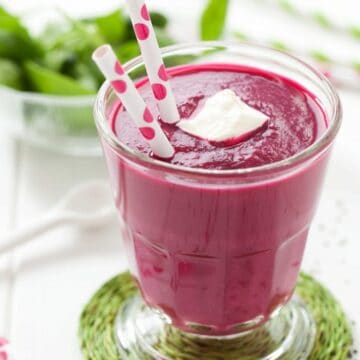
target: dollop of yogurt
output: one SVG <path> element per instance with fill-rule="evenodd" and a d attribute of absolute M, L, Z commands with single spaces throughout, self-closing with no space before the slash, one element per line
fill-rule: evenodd
<path fill-rule="evenodd" d="M 238 142 L 246 139 L 262 127 L 268 121 L 268 116 L 261 112 L 249 106 L 238 97 L 235 92 L 229 89 L 223 89 L 207 99 L 202 109 L 190 119 L 182 119 L 176 125 L 185 132 L 194 136 L 214 142 L 232 142 L 235 138 L 237 143 Z"/>

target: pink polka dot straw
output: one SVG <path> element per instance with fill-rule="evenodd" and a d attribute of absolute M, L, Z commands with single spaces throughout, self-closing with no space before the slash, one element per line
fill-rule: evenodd
<path fill-rule="evenodd" d="M 113 88 L 138 128 L 144 138 L 150 146 L 154 154 L 162 158 L 171 158 L 174 153 L 174 149 L 166 137 L 159 124 L 150 111 L 133 83 L 129 77 L 124 71 L 113 50 L 110 45 L 103 45 L 94 51 L 92 58 L 106 78 L 111 84 Z"/>
<path fill-rule="evenodd" d="M 134 29 L 142 54 L 149 79 L 152 86 L 153 93 L 157 101 L 160 114 L 163 121 L 170 123 L 175 123 L 180 120 L 180 118 L 173 93 L 169 82 L 164 64 L 162 59 L 160 50 L 149 14 L 144 0 L 127 0 L 126 2 Z"/>
<path fill-rule="evenodd" d="M 10 360 L 9 353 L 9 342 L 4 338 L 0 337 L 0 360 Z"/>

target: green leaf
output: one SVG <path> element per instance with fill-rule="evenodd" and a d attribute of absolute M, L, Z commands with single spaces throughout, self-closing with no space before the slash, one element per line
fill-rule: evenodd
<path fill-rule="evenodd" d="M 228 0 L 209 0 L 207 5 L 202 15 L 201 20 L 201 40 L 215 40 L 220 38 L 223 34 L 226 21 L 228 4 Z"/>
<path fill-rule="evenodd" d="M 245 34 L 241 32 L 237 31 L 236 32 L 235 31 L 233 35 L 237 38 L 237 39 L 245 41 L 249 40 L 248 36 Z"/>
<path fill-rule="evenodd" d="M 0 16 L 2 16 L 15 17 L 7 11 L 3 6 L 0 6 Z"/>
<path fill-rule="evenodd" d="M 175 43 L 174 39 L 172 39 L 164 29 L 159 28 L 155 28 L 155 31 L 158 42 L 160 47 L 163 47 L 171 45 Z"/>
<path fill-rule="evenodd" d="M 71 17 L 64 13 L 63 14 L 64 18 L 66 19 L 69 26 L 70 26 L 69 30 L 64 32 L 57 37 L 54 47 L 63 48 L 74 51 L 79 55 L 85 55 L 85 57 L 89 57 L 89 56 L 94 49 L 104 43 L 105 41 L 97 25 L 93 23 L 89 23 L 81 20 L 71 18 Z"/>
<path fill-rule="evenodd" d="M 117 10 L 113 12 L 104 16 L 98 17 L 94 20 L 98 28 L 100 33 L 103 37 L 106 42 L 113 43 L 117 43 L 121 42 L 124 36 L 126 29 L 126 20 L 121 10 Z"/>
<path fill-rule="evenodd" d="M 123 41 L 126 42 L 134 40 L 136 40 L 135 32 L 134 32 L 131 20 L 127 18 L 125 28 L 125 32 Z"/>
<path fill-rule="evenodd" d="M 156 27 L 163 29 L 167 27 L 168 21 L 167 17 L 163 14 L 159 12 L 153 11 L 151 11 L 150 14 L 153 26 Z"/>
<path fill-rule="evenodd" d="M 314 20 L 321 26 L 325 28 L 330 28 L 332 27 L 331 22 L 324 14 L 317 12 L 318 13 L 314 13 L 313 16 Z"/>
<path fill-rule="evenodd" d="M 317 61 L 324 63 L 331 63 L 331 59 L 325 54 L 317 50 L 315 50 L 310 52 L 310 56 L 316 60 Z"/>
<path fill-rule="evenodd" d="M 4 8 L 0 7 L 0 27 L 1 29 L 13 32 L 20 33 L 27 36 L 29 35 L 27 30 L 26 29 L 22 24 L 20 18 L 17 17 L 11 14 L 4 9 Z"/>
<path fill-rule="evenodd" d="M 173 67 L 181 65 L 190 64 L 194 62 L 201 57 L 200 57 L 196 55 L 175 55 L 164 59 L 164 63 L 167 69 L 168 68 Z"/>
<path fill-rule="evenodd" d="M 56 47 L 56 45 L 60 42 L 59 39 L 62 39 L 64 35 L 65 34 L 70 31 L 71 27 L 69 24 L 60 23 L 48 23 L 50 24 L 46 24 L 43 30 L 39 36 L 38 39 L 46 50 L 51 50 Z"/>
<path fill-rule="evenodd" d="M 88 72 L 88 77 L 92 76 L 94 80 L 97 84 L 96 90 L 98 90 L 101 85 L 104 81 L 104 78 L 102 74 L 99 70 L 97 66 L 93 61 L 91 57 L 89 57 L 87 61 L 83 61 L 81 64 L 85 65 Z M 83 74 L 82 77 L 85 77 L 85 74 Z"/>
<path fill-rule="evenodd" d="M 93 23 L 74 20 L 67 17 L 67 24 L 63 25 L 60 32 L 56 30 L 55 24 L 51 24 L 47 26 L 48 31 L 46 31 L 42 34 L 41 39 L 46 42 L 46 54 L 41 64 L 53 71 L 63 74 L 75 79 L 79 77 L 77 68 L 83 63 L 87 68 L 89 63 L 92 63 L 91 58 L 91 54 L 98 45 L 104 42 L 103 38 L 99 31 L 98 27 Z M 90 83 L 89 76 L 93 76 L 95 82 L 98 82 L 98 70 L 95 72 L 91 71 L 86 75 L 82 72 L 81 79 L 86 78 L 86 83 Z"/>
<path fill-rule="evenodd" d="M 360 72 L 360 61 L 354 61 L 352 65 L 355 70 Z"/>
<path fill-rule="evenodd" d="M 41 55 L 41 49 L 39 45 L 35 40 L 31 38 L 26 28 L 22 24 L 20 18 L 17 17 L 7 12 L 4 8 L 0 7 L 0 57 L 4 57 L 15 60 L 22 60 L 31 57 L 36 57 Z"/>
<path fill-rule="evenodd" d="M 71 51 L 64 49 L 54 49 L 47 52 L 44 57 L 42 61 L 42 65 L 49 69 L 53 71 L 58 72 L 65 74 L 70 75 L 72 71 L 72 69 L 75 65 L 77 63 L 78 59 L 75 53 Z"/>
<path fill-rule="evenodd" d="M 3 85 L 16 89 L 21 90 L 22 88 L 22 76 L 20 67 L 18 65 L 11 61 L 6 59 L 0 59 L 0 84 Z"/>
<path fill-rule="evenodd" d="M 23 35 L 28 35 L 28 34 L 25 28 L 23 28 L 18 19 L 14 17 L 4 16 L 0 15 L 0 29 L 6 30 L 12 32 L 19 33 Z"/>
<path fill-rule="evenodd" d="M 24 66 L 27 78 L 33 90 L 42 93 L 50 94 L 55 95 L 66 95 L 70 96 L 75 95 L 84 95 L 93 94 L 94 92 L 86 87 L 80 84 L 75 80 L 67 76 L 54 72 L 39 65 L 33 62 L 27 61 Z"/>
<path fill-rule="evenodd" d="M 279 4 L 282 9 L 287 12 L 291 14 L 294 14 L 296 12 L 294 7 L 289 0 L 279 0 Z"/>
<path fill-rule="evenodd" d="M 360 27 L 356 27 L 352 26 L 354 27 L 350 27 L 350 30 L 349 28 L 351 35 L 355 38 L 356 38 L 360 40 Z"/>
<path fill-rule="evenodd" d="M 42 53 L 41 47 L 29 37 L 21 33 L 13 32 L 6 30 L 0 28 L 0 57 L 7 58 L 19 61 L 30 58 L 34 58 L 39 57 Z"/>
<path fill-rule="evenodd" d="M 5 16 L 9 14 L 5 9 L 4 7 L 0 6 L 0 16 L 4 16 L 5 14 Z"/>
<path fill-rule="evenodd" d="M 116 54 L 120 61 L 124 63 L 125 62 L 139 55 L 140 55 L 140 50 L 137 41 L 129 41 L 119 46 L 115 51 Z"/>
<path fill-rule="evenodd" d="M 271 42 L 271 46 L 275 49 L 282 51 L 289 51 L 289 50 L 288 46 L 284 43 L 280 41 L 276 40 Z"/>
<path fill-rule="evenodd" d="M 98 89 L 98 82 L 96 77 L 94 76 L 89 68 L 88 64 L 82 63 L 77 63 L 74 69 L 73 75 L 74 77 L 79 83 L 80 84 L 86 88 L 91 89 L 95 94 Z"/>

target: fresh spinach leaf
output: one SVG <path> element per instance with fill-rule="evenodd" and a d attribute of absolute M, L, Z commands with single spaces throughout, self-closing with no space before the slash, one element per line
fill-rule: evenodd
<path fill-rule="evenodd" d="M 56 72 L 66 75 L 75 79 L 78 78 L 78 72 L 77 68 L 81 65 L 84 69 L 91 61 L 91 54 L 98 45 L 104 41 L 95 24 L 75 22 L 71 21 L 69 21 L 66 28 L 61 32 L 57 32 L 52 26 L 48 26 L 50 34 L 44 33 L 41 37 L 46 43 L 46 48 L 47 50 L 42 63 L 45 67 Z M 97 81 L 97 76 L 98 72 L 89 71 L 86 77 L 90 76 L 94 76 L 94 81 Z"/>
<path fill-rule="evenodd" d="M 134 41 L 129 41 L 119 46 L 115 49 L 115 53 L 122 63 L 123 63 L 139 55 L 140 53 L 139 45 L 138 45 L 137 41 L 133 40 Z"/>
<path fill-rule="evenodd" d="M 150 14 L 153 26 L 156 27 L 163 29 L 167 27 L 168 21 L 167 17 L 163 14 L 159 12 L 155 11 L 151 11 Z"/>
<path fill-rule="evenodd" d="M 229 0 L 209 0 L 201 18 L 201 40 L 215 40 L 220 38 L 223 34 L 226 21 L 228 5 Z"/>
<path fill-rule="evenodd" d="M 21 33 L 13 32 L 0 28 L 0 57 L 7 58 L 19 61 L 26 59 L 40 57 L 42 53 L 42 50 L 38 43 L 34 41 L 29 37 Z"/>
<path fill-rule="evenodd" d="M 67 22 L 70 27 L 69 30 L 60 35 L 56 40 L 54 47 L 59 48 L 65 48 L 70 49 L 78 53 L 78 55 L 85 55 L 87 58 L 90 52 L 105 42 L 104 39 L 96 25 L 92 23 L 88 23 L 81 20 L 74 19 L 65 14 L 63 14 Z"/>
<path fill-rule="evenodd" d="M 123 41 L 126 42 L 133 41 L 131 40 L 136 40 L 136 37 L 134 32 L 132 23 L 130 19 L 128 18 L 126 21 L 124 37 Z"/>
<path fill-rule="evenodd" d="M 26 28 L 22 24 L 19 18 L 7 12 L 4 8 L 0 7 L 0 56 L 15 60 L 21 60 L 32 57 L 37 57 L 41 55 L 41 47 L 35 40 L 31 38 Z"/>
<path fill-rule="evenodd" d="M 15 63 L 7 59 L 0 59 L 0 84 L 3 85 L 19 90 L 21 90 L 23 86 L 22 81 L 22 77 L 21 68 Z"/>
<path fill-rule="evenodd" d="M 22 35 L 29 36 L 28 32 L 25 27 L 21 24 L 21 22 L 19 18 L 7 12 L 4 8 L 0 7 L 0 27 L 1 29 L 17 33 L 21 33 Z"/>
<path fill-rule="evenodd" d="M 91 54 L 95 48 L 105 42 L 110 43 L 115 49 L 121 61 L 125 62 L 139 55 L 140 51 L 129 17 L 120 9 L 104 15 L 83 19 L 75 19 L 60 11 L 65 21 L 58 23 L 48 23 L 39 37 L 33 38 L 18 17 L 9 13 L 0 6 L 0 59 L 4 59 L 5 63 L 0 63 L 0 70 L 7 75 L 0 74 L 0 82 L 14 88 L 22 86 L 23 90 L 35 91 L 48 94 L 67 95 L 84 95 L 94 93 L 103 81 L 101 74 L 91 60 Z M 165 30 L 168 20 L 161 12 L 150 12 L 160 46 L 166 46 L 174 42 Z"/>
<path fill-rule="evenodd" d="M 39 34 L 38 40 L 43 46 L 46 50 L 46 51 L 50 51 L 58 46 L 56 45 L 60 43 L 64 40 L 60 40 L 58 39 L 63 39 L 65 33 L 66 35 L 70 30 L 73 27 L 67 23 L 48 23 L 44 28 L 40 35 Z"/>
<path fill-rule="evenodd" d="M 97 79 L 89 68 L 88 64 L 82 63 L 81 64 L 80 62 L 75 65 L 73 73 L 73 77 L 83 86 L 88 89 L 91 89 L 95 94 L 98 89 L 99 84 L 98 83 Z"/>
<path fill-rule="evenodd" d="M 118 43 L 122 41 L 124 37 L 124 34 L 126 30 L 126 20 L 121 10 L 117 10 L 113 12 L 104 16 L 98 17 L 94 19 L 94 21 L 98 28 L 100 33 L 103 37 L 105 41 L 103 42 L 114 43 Z"/>
<path fill-rule="evenodd" d="M 67 75 L 71 75 L 72 69 L 77 64 L 78 59 L 75 53 L 69 50 L 63 49 L 54 49 L 47 52 L 44 57 L 42 61 L 42 65 L 51 70 L 57 72 Z"/>
<path fill-rule="evenodd" d="M 174 44 L 175 40 L 171 38 L 165 30 L 160 28 L 154 28 L 158 42 L 160 47 L 163 47 Z"/>
<path fill-rule="evenodd" d="M 67 76 L 54 72 L 39 65 L 31 61 L 29 61 L 24 64 L 25 74 L 26 72 L 27 79 L 33 90 L 41 93 L 57 95 L 82 95 L 93 94 L 94 91 L 84 86 L 77 81 Z"/>

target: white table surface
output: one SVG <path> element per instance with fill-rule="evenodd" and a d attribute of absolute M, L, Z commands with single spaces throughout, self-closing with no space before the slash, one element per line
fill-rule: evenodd
<path fill-rule="evenodd" d="M 105 281 L 114 275 L 126 269 L 126 261 L 123 254 L 119 230 L 115 219 L 106 229 L 84 233 L 70 227 L 60 229 L 43 237 L 36 242 L 0 260 L 0 335 L 9 338 L 18 354 L 17 360 L 81 360 L 77 337 L 77 330 L 80 311 L 93 292 Z M 317 215 L 310 234 L 303 269 L 314 275 L 334 292 L 343 305 L 353 325 L 356 345 L 360 336 L 359 296 L 360 292 L 360 264 L 358 260 L 360 251 L 359 227 L 360 201 L 360 93 L 340 90 L 344 111 L 344 123 L 335 148 Z M 68 190 L 76 184 L 95 178 L 107 179 L 105 166 L 101 158 L 75 158 L 33 147 L 10 137 L 6 132 L 0 130 L 0 233 L 25 223 L 45 212 Z M 284 31 L 278 23 L 297 28 L 302 27 L 302 34 L 307 34 L 310 30 L 272 10 L 260 11 L 254 8 L 254 1 L 238 1 L 234 5 L 230 22 L 232 27 L 254 31 L 254 19 L 264 19 L 264 24 L 273 19 L 272 30 L 285 36 L 295 31 Z M 177 19 L 172 29 L 183 39 L 192 39 L 196 33 L 196 20 L 203 1 L 178 0 L 179 6 L 173 6 L 177 1 L 149 0 L 151 5 L 165 8 Z M 38 4 L 59 3 L 74 14 L 110 9 L 118 1 L 104 0 L 84 9 L 79 2 L 67 0 L 57 1 L 2 0 L 1 3 L 12 9 L 20 11 Z M 318 31 L 316 36 L 311 32 L 313 40 L 333 48 L 331 40 L 323 41 L 325 35 Z M 352 54 L 360 55 L 359 45 L 344 40 L 340 43 L 345 46 L 352 46 Z M 341 2 L 354 7 L 356 0 Z M 264 25 L 263 32 L 268 32 L 270 28 Z M 0 117 L 6 116 L 1 110 L 0 99 Z M 350 18 L 354 11 L 346 11 Z M 304 40 L 305 35 L 300 37 L 300 42 Z M 334 7 L 333 12 L 340 11 Z"/>

